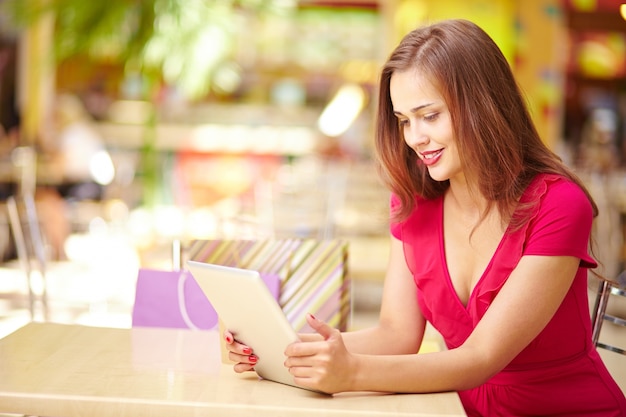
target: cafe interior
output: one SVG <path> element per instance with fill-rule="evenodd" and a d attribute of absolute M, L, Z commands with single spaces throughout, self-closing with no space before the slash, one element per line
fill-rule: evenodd
<path fill-rule="evenodd" d="M 343 280 L 350 283 L 344 326 L 358 328 L 376 320 L 388 252 L 388 192 L 378 178 L 372 151 L 378 69 L 400 37 L 422 23 L 448 18 L 466 18 L 480 24 L 501 47 L 526 95 L 541 137 L 585 180 L 601 209 L 595 227 L 601 273 L 626 285 L 620 274 L 626 262 L 626 19 L 619 0 L 309 0 L 169 1 L 154 0 L 151 10 L 141 9 L 147 2 L 74 0 L 59 3 L 59 10 L 38 14 L 21 5 L 43 3 L 38 1 L 4 2 L 0 22 L 0 338 L 34 321 L 120 328 L 132 328 L 138 276 L 145 270 L 180 271 L 194 248 L 207 242 L 336 241 L 346 242 Z M 604 349 L 600 352 L 622 389 L 626 391 L 626 357 Z M 600 339 L 626 348 L 626 329 L 616 321 L 603 324 Z M 607 312 L 626 318 L 626 296 L 616 288 L 608 300 Z M 590 276 L 589 291 L 590 313 L 597 304 L 598 282 Z M 424 349 L 443 349 L 437 333 L 431 328 Z M 234 265 L 244 264 L 242 256 L 235 256 Z"/>

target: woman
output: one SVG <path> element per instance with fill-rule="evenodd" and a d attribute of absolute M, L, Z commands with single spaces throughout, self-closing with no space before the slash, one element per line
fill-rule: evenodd
<path fill-rule="evenodd" d="M 330 393 L 360 390 L 421 393 L 457 390 L 469 416 L 567 415 L 626 416 L 626 398 L 608 372 L 592 344 L 587 289 L 587 269 L 597 266 L 588 251 L 592 223 L 597 207 L 582 184 L 541 141 L 505 57 L 485 32 L 469 21 L 449 20 L 410 32 L 397 47 L 382 70 L 376 143 L 383 175 L 392 193 L 391 253 L 385 281 L 379 324 L 375 328 L 342 334 L 311 316 L 306 319 L 317 333 L 287 347 L 285 363 L 297 384 Z M 251 348 L 235 341 L 236 335 L 224 333 L 237 373 L 254 369 L 257 359 Z M 441 352 L 417 355 L 427 320 L 441 333 L 449 349 Z"/>

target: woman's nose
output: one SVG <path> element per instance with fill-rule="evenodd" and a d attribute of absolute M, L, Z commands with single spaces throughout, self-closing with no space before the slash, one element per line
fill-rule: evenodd
<path fill-rule="evenodd" d="M 405 140 L 408 145 L 412 148 L 416 149 L 418 146 L 423 145 L 427 143 L 429 139 L 427 135 L 422 130 L 415 127 L 411 125 L 411 128 L 405 130 Z"/>

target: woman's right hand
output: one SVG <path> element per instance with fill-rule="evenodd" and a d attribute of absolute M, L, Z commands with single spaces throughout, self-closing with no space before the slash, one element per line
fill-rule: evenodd
<path fill-rule="evenodd" d="M 258 357 L 253 352 L 252 348 L 238 342 L 230 331 L 226 330 L 224 333 L 225 346 L 229 352 L 229 359 L 235 363 L 234 368 L 235 372 L 240 373 L 248 371 L 254 371 L 254 367 L 258 361 Z"/>

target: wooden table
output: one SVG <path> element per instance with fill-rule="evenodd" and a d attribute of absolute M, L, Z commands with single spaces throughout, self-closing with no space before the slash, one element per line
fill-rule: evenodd
<path fill-rule="evenodd" d="M 31 323 L 0 340 L 0 413 L 17 413 L 27 415 L 64 417 L 83 416 L 150 417 L 163 416 L 252 416 L 256 417 L 271 416 L 461 416 L 465 415 L 458 396 L 454 393 L 410 395 L 389 395 L 369 393 L 350 393 L 328 396 L 260 379 L 254 373 L 236 374 L 229 365 L 222 364 L 218 332 L 198 332 L 183 330 L 147 328 L 119 329 L 48 323 Z"/>

